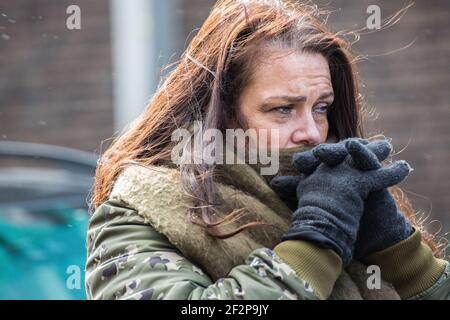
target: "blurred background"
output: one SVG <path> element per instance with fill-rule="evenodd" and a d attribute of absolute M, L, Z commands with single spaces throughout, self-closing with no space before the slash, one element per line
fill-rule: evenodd
<path fill-rule="evenodd" d="M 215 1 L 204 0 L 81 0 L 75 1 L 53 0 L 16 0 L 0 2 L 0 299 L 84 299 L 85 234 L 88 217 L 86 202 L 98 155 L 107 148 L 111 136 L 117 133 L 143 110 L 159 82 L 161 67 L 178 59 L 189 41 L 205 19 Z M 434 232 L 442 228 L 441 236 L 450 230 L 450 63 L 450 0 L 417 0 L 398 23 L 387 29 L 363 34 L 353 49 L 364 58 L 359 66 L 364 85 L 363 93 L 374 112 L 365 124 L 367 135 L 381 133 L 391 138 L 399 157 L 408 160 L 416 170 L 402 186 L 416 208 L 430 224 L 429 231 Z M 313 3 L 335 10 L 328 19 L 328 25 L 335 31 L 363 28 L 369 15 L 366 11 L 369 5 L 379 5 L 383 20 L 406 5 L 403 0 L 318 0 Z M 68 6 L 76 4 L 80 10 L 81 29 L 69 30 L 66 23 L 74 11 L 67 12 Z"/>

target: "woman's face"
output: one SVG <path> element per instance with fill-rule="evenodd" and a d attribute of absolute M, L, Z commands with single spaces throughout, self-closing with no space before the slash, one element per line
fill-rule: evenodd
<path fill-rule="evenodd" d="M 250 82 L 243 91 L 239 100 L 240 113 L 247 124 L 247 129 L 255 129 L 258 133 L 258 129 L 277 129 L 279 138 L 278 148 L 287 148 L 313 145 L 326 142 L 328 131 L 327 109 L 332 105 L 334 97 L 328 62 L 322 55 L 297 52 L 273 51 L 259 61 Z M 270 143 L 270 136 L 267 142 Z"/>

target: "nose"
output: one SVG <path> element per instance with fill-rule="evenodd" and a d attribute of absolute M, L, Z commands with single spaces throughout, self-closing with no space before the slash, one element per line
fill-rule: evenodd
<path fill-rule="evenodd" d="M 291 136 L 291 140 L 294 145 L 301 146 L 315 145 L 320 143 L 321 135 L 318 126 L 311 113 L 307 113 L 300 116 L 295 123 L 295 129 Z"/>

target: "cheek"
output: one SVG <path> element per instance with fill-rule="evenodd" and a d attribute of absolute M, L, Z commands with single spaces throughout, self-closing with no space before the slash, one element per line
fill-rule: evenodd
<path fill-rule="evenodd" d="M 317 128 L 320 134 L 321 139 L 320 143 L 326 142 L 326 140 L 328 135 L 329 125 L 328 120 L 326 117 L 325 119 L 317 122 Z"/>
<path fill-rule="evenodd" d="M 278 136 L 277 142 L 273 142 L 279 144 L 277 145 L 272 145 L 278 149 L 278 146 L 283 144 L 287 141 L 289 140 L 288 131 L 285 127 L 275 122 L 267 116 L 263 114 L 258 114 L 257 112 L 253 112 L 251 116 L 246 117 L 247 130 L 255 130 L 259 146 L 259 138 L 263 135 L 267 137 L 267 147 L 271 148 L 272 144 L 272 133 L 275 140 Z M 262 131 L 260 130 L 265 129 Z"/>
<path fill-rule="evenodd" d="M 286 148 L 290 143 L 292 135 L 295 131 L 295 129 L 294 129 L 289 126 L 284 126 L 280 128 L 279 129 L 279 148 Z"/>

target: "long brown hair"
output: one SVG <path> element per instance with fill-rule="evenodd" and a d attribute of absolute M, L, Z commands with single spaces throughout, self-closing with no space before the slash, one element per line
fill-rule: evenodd
<path fill-rule="evenodd" d="M 174 144 L 171 140 L 171 135 L 176 129 L 185 127 L 197 120 L 201 120 L 204 130 L 212 128 L 225 130 L 229 122 L 239 123 L 244 127 L 246 122 L 240 117 L 237 101 L 242 91 L 251 79 L 252 71 L 262 48 L 268 44 L 305 52 L 322 54 L 329 62 L 333 88 L 336 97 L 328 117 L 330 131 L 339 139 L 363 135 L 362 120 L 364 112 L 363 102 L 359 93 L 355 61 L 350 51 L 350 45 L 340 34 L 329 31 L 321 19 L 323 13 L 316 6 L 303 4 L 296 1 L 264 0 L 221 0 L 216 3 L 209 16 L 169 75 L 163 80 L 144 113 L 130 125 L 124 133 L 118 137 L 103 155 L 97 167 L 91 205 L 92 211 L 107 199 L 115 179 L 126 163 L 132 162 L 147 165 L 159 164 L 168 159 Z M 184 187 L 195 203 L 188 211 L 191 221 L 203 225 L 208 233 L 218 238 L 227 238 L 247 228 L 259 226 L 257 222 L 247 224 L 230 233 L 221 234 L 216 227 L 225 221 L 236 218 L 239 212 L 232 212 L 225 220 L 217 221 L 213 218 L 215 208 L 214 179 L 216 169 L 213 165 L 185 163 L 181 162 L 180 172 Z M 404 213 L 416 224 L 414 212 L 405 196 L 399 192 L 393 192 Z M 431 247 L 437 249 L 430 237 L 425 236 Z"/>

